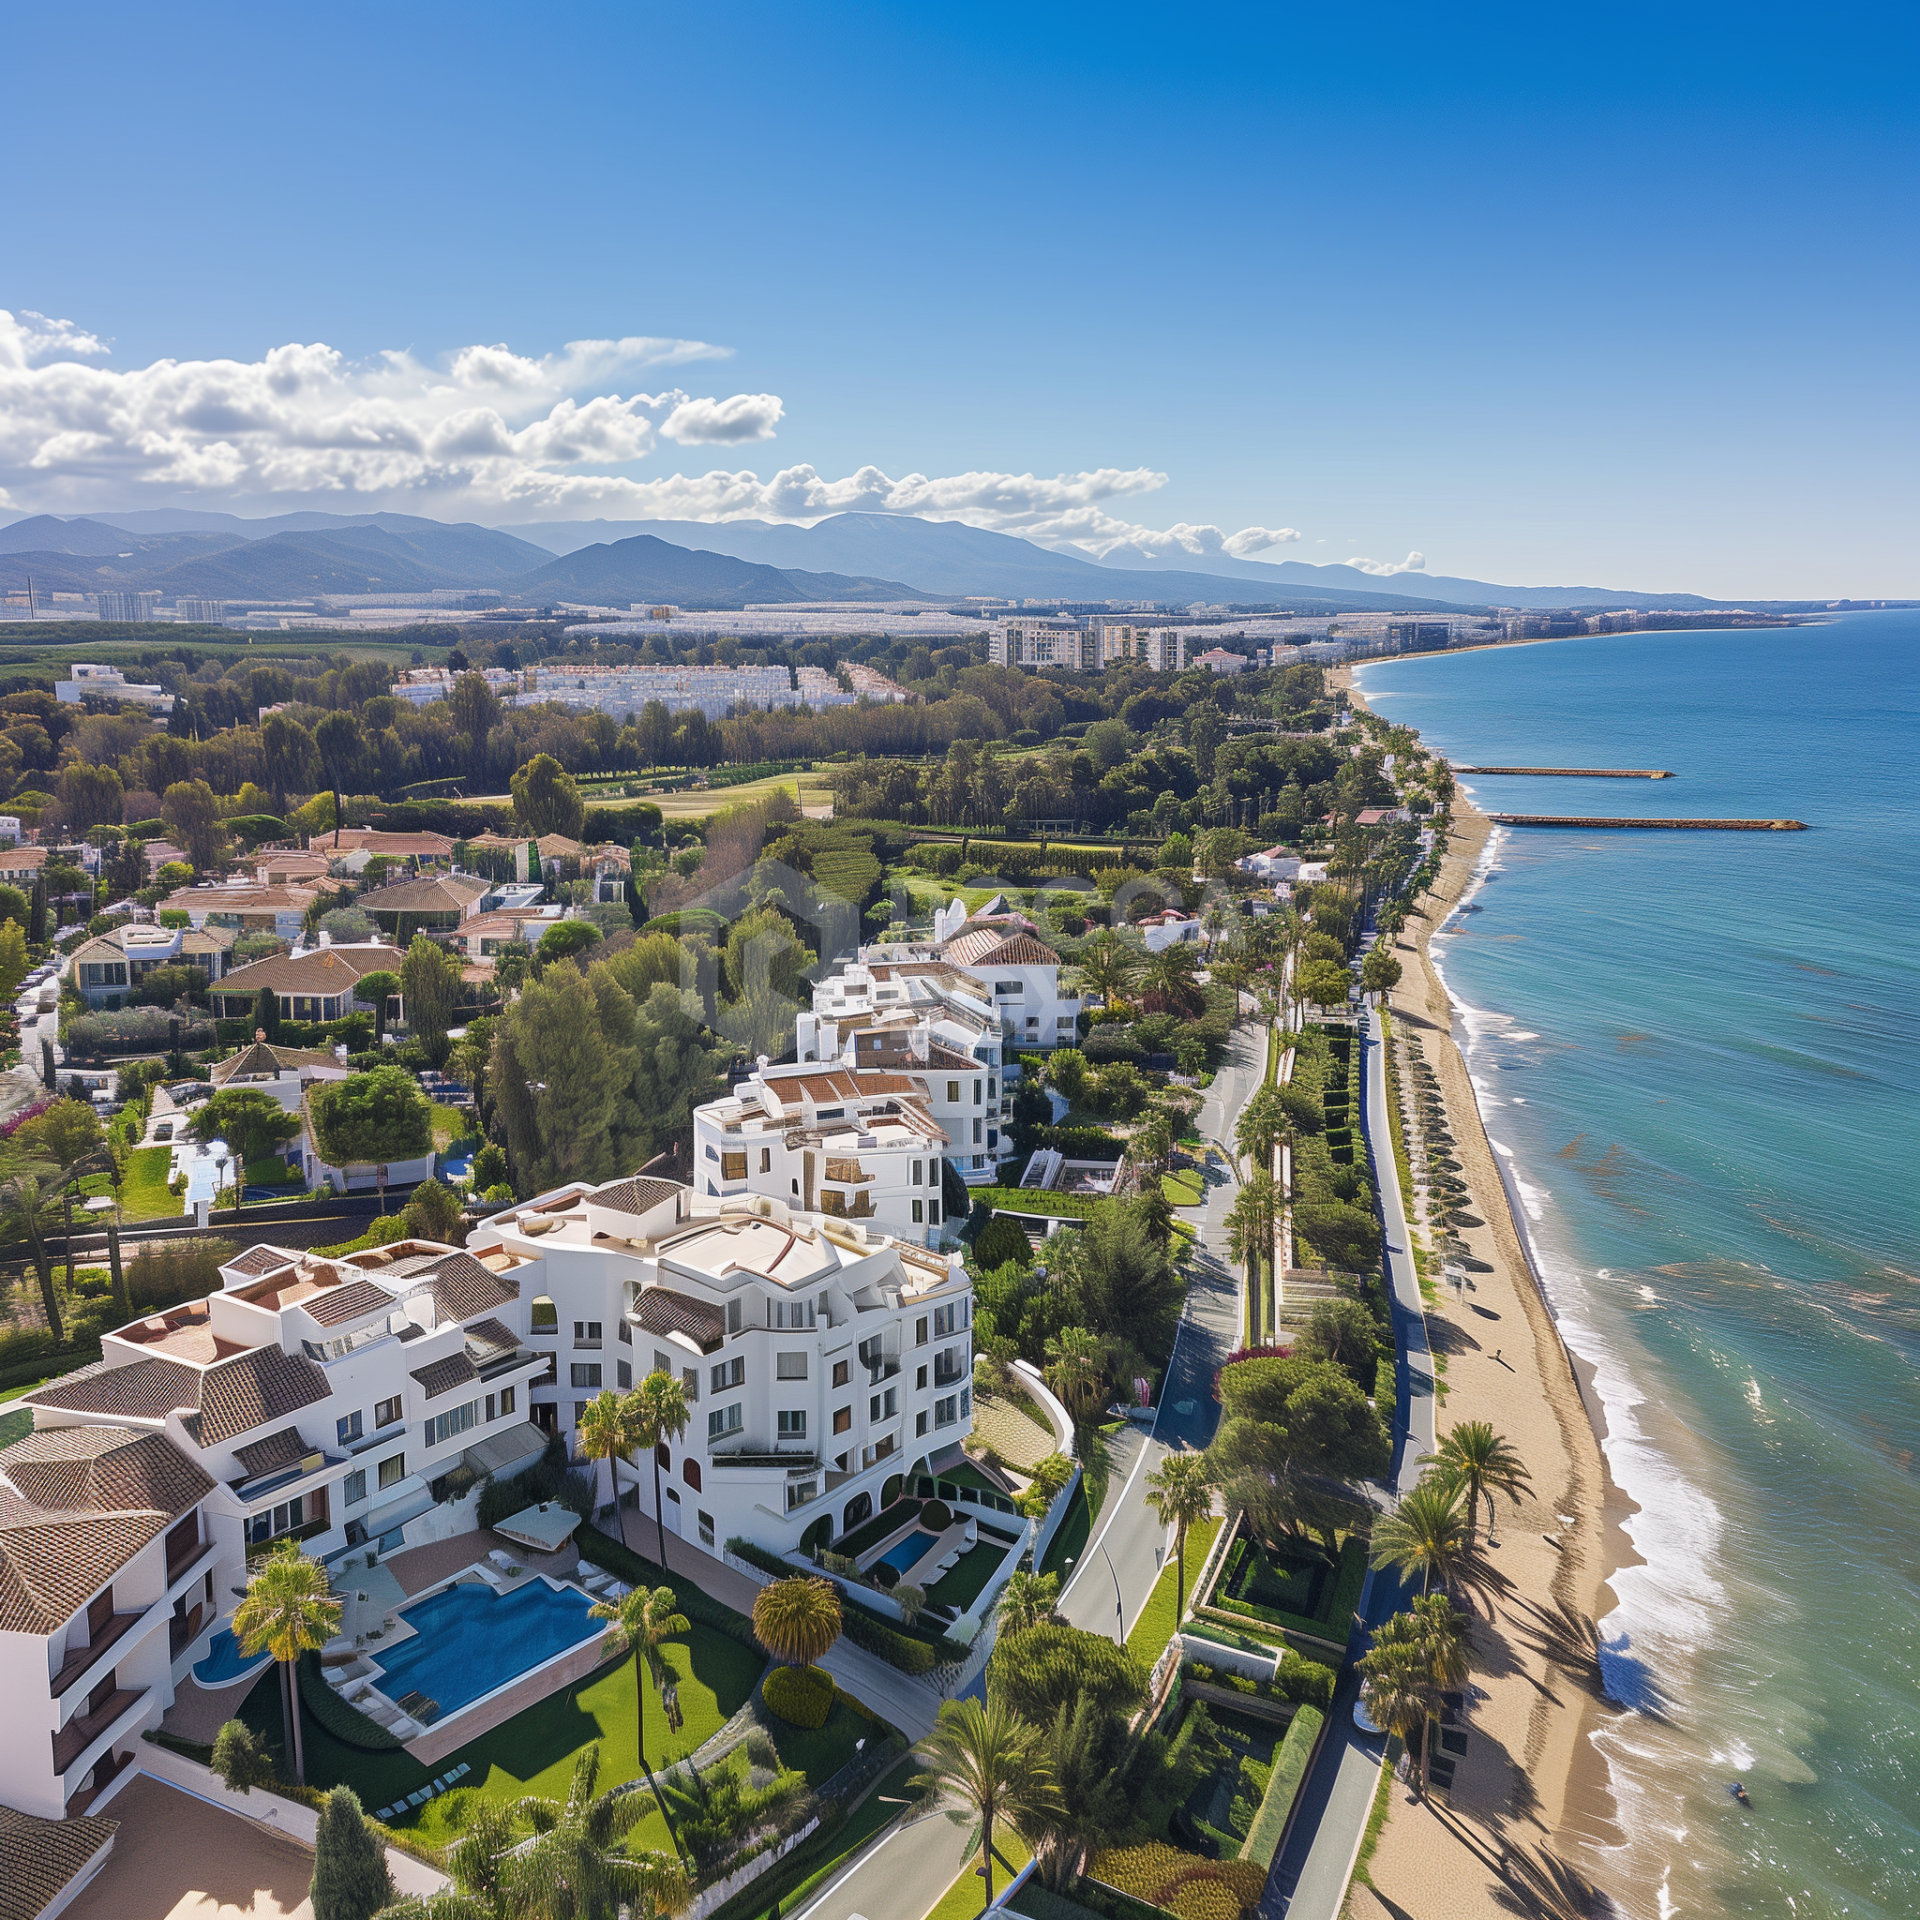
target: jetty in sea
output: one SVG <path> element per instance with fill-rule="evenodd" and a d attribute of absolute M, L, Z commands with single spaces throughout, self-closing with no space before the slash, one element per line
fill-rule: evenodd
<path fill-rule="evenodd" d="M 1642 769 L 1456 765 L 1453 770 L 1459 774 L 1490 776 L 1529 776 L 1637 779 L 1661 780 L 1677 777 L 1670 769 Z"/>
<path fill-rule="evenodd" d="M 1726 831 L 1805 831 L 1806 823 L 1791 819 L 1689 818 L 1659 818 L 1526 815 L 1494 812 L 1487 816 L 1492 821 L 1506 826 L 1587 829 L 1652 829 Z"/>

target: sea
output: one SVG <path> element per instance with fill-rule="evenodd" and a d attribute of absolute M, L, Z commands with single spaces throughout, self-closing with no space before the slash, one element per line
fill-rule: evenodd
<path fill-rule="evenodd" d="M 1435 944 L 1490 1137 L 1516 1181 L 1553 1313 L 1592 1378 L 1632 1550 L 1600 1623 L 1611 1710 L 1597 1735 L 1618 1810 L 1618 1832 L 1585 1846 L 1580 1863 L 1628 1914 L 1912 1920 L 1920 1910 L 1920 765 L 1920 613 L 1834 612 L 1793 627 L 1625 634 L 1368 663 L 1357 676 L 1369 704 L 1457 763 L 1672 769 L 1667 781 L 1463 776 L 1480 807 L 1517 813 L 1796 818 L 1807 831 L 1751 833 L 1498 828 L 1475 882 Z"/>

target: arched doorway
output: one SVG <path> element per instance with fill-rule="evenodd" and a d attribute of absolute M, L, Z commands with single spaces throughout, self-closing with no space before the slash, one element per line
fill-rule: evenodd
<path fill-rule="evenodd" d="M 843 1516 L 843 1533 L 852 1531 L 871 1517 L 873 1512 L 872 1495 L 868 1492 L 861 1492 L 848 1503 Z"/>

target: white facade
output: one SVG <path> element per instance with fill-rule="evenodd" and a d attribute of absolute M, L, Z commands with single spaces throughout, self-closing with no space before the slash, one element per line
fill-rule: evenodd
<path fill-rule="evenodd" d="M 609 667 L 573 667 L 542 663 L 531 670 L 531 688 L 516 697 L 519 705 L 557 703 L 575 710 L 604 712 L 621 721 L 639 714 L 650 701 L 660 701 L 670 713 L 699 709 L 709 720 L 724 717 L 742 705 L 755 708 L 805 707 L 816 704 L 805 686 L 795 689 L 784 666 L 746 666 L 640 665 Z M 818 704 L 852 704 L 834 681 L 830 701 L 821 688 Z"/>
<path fill-rule="evenodd" d="M 1236 863 L 1240 869 L 1263 879 L 1278 881 L 1291 881 L 1300 877 L 1302 866 L 1301 857 L 1283 846 L 1276 846 L 1271 848 L 1244 856 Z"/>
<path fill-rule="evenodd" d="M 858 1222 L 802 1212 L 766 1197 L 715 1200 L 667 1182 L 634 1179 L 595 1189 L 575 1188 L 484 1224 L 469 1249 L 486 1259 L 495 1247 L 531 1263 L 563 1334 L 579 1300 L 620 1299 L 636 1371 L 677 1373 L 692 1405 L 687 1433 L 660 1448 L 661 1510 L 665 1527 L 717 1554 L 734 1535 L 779 1553 L 821 1525 L 834 1538 L 884 1505 L 901 1475 L 919 1470 L 971 1431 L 971 1286 L 962 1264 L 894 1241 Z M 631 1475 L 642 1514 L 654 1516 L 652 1462 Z"/>
<path fill-rule="evenodd" d="M 1010 616 L 996 620 L 989 629 L 989 659 L 994 664 L 1027 668 L 1061 667 L 1079 671 L 1099 665 L 1098 635 L 1075 619 L 1056 617 L 1030 617 Z"/>
<path fill-rule="evenodd" d="M 1095 623 L 1093 630 L 1097 638 L 1099 663 L 1103 667 L 1130 660 L 1142 662 L 1155 672 L 1179 671 L 1186 665 L 1186 633 L 1180 628 L 1162 625 L 1141 625 L 1103 621 Z"/>
<path fill-rule="evenodd" d="M 1201 945 L 1203 940 L 1202 922 L 1196 917 L 1169 911 L 1149 916 L 1138 924 L 1145 949 L 1150 953 L 1163 951 L 1175 945 Z"/>
<path fill-rule="evenodd" d="M 169 928 L 147 923 L 127 923 L 84 942 L 69 956 L 69 978 L 90 1008 L 119 1008 L 154 969 L 182 963 L 200 969 L 212 983 L 223 976 L 233 937 L 215 929 Z"/>
<path fill-rule="evenodd" d="M 171 714 L 175 699 L 156 684 L 129 683 L 119 668 L 106 665 L 75 663 L 70 668 L 71 678 L 55 682 L 56 699 L 61 703 L 78 704 L 88 696 L 124 704 L 139 705 L 161 715 Z M 151 603 L 144 612 L 125 611 L 108 613 L 104 608 L 99 615 L 102 620 L 150 621 Z M 157 594 L 128 595 L 102 594 L 99 600 L 128 599 L 157 602 Z"/>

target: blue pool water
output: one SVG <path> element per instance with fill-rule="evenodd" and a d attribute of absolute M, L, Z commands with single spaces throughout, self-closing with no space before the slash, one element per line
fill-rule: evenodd
<path fill-rule="evenodd" d="M 193 1666 L 194 1679 L 203 1686 L 215 1688 L 225 1686 L 260 1668 L 271 1657 L 263 1651 L 260 1655 L 249 1657 L 242 1652 L 233 1632 L 222 1628 L 211 1639 L 208 1656 Z"/>
<path fill-rule="evenodd" d="M 589 1617 L 590 1601 L 576 1591 L 557 1591 L 536 1580 L 503 1597 L 473 1581 L 447 1589 L 405 1609 L 401 1617 L 417 1630 L 416 1636 L 377 1656 L 384 1675 L 379 1689 L 395 1701 L 416 1690 L 438 1703 L 441 1719 L 564 1651 L 601 1633 L 602 1625 Z"/>
<path fill-rule="evenodd" d="M 880 1557 L 880 1563 L 891 1566 L 903 1574 L 920 1559 L 935 1542 L 936 1536 L 921 1528 L 896 1544 Z"/>

